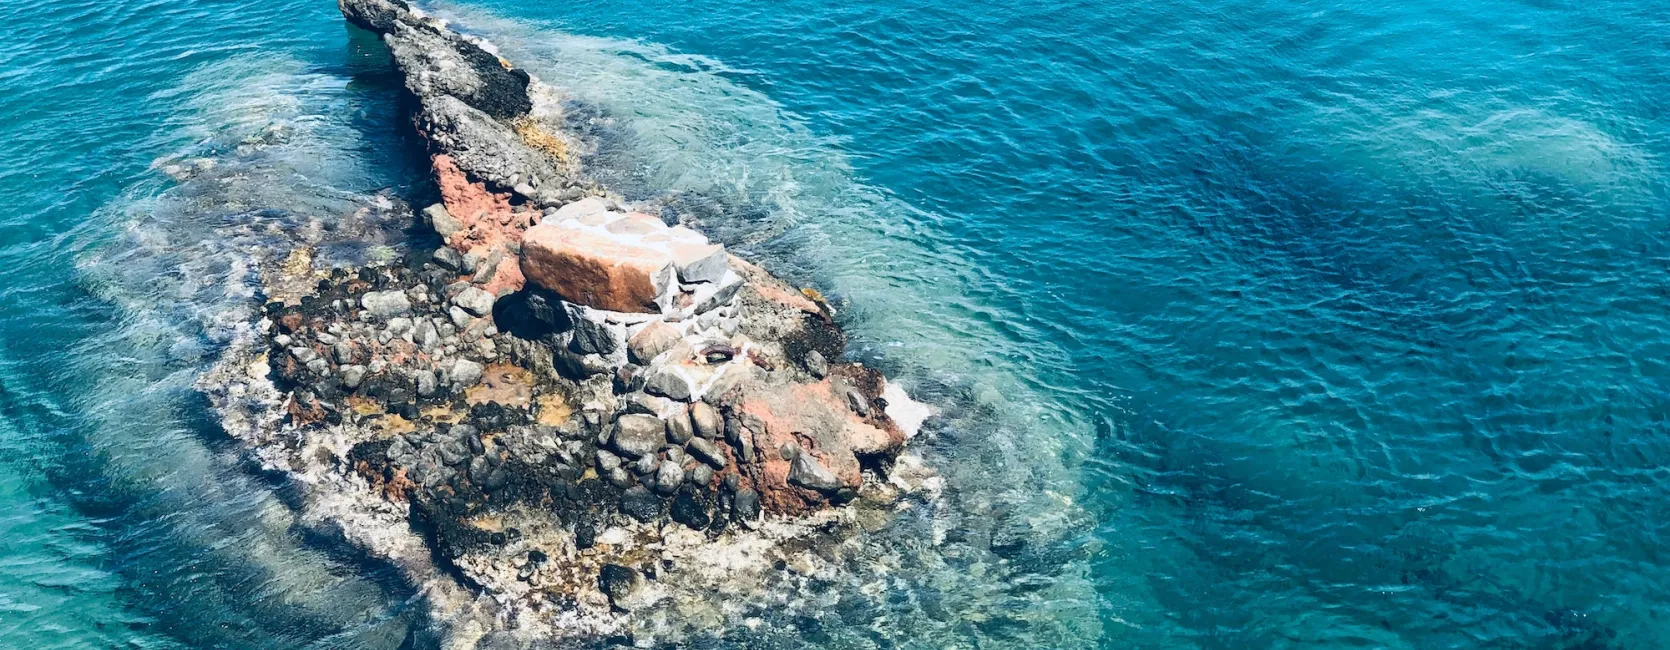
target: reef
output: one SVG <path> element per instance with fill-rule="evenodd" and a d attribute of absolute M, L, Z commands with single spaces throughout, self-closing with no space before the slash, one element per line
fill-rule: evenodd
<path fill-rule="evenodd" d="M 815 291 L 794 287 L 648 205 L 635 205 L 588 177 L 585 156 L 595 147 L 572 127 L 563 95 L 499 56 L 490 45 L 397 0 L 340 0 L 347 20 L 382 36 L 410 92 L 413 125 L 428 148 L 440 202 L 407 214 L 441 241 L 435 249 L 359 266 L 321 264 L 304 243 L 260 268 L 265 303 L 248 340 L 232 344 L 199 384 L 228 430 L 263 468 L 298 485 L 302 520 L 398 567 L 421 594 L 446 647 L 541 647 L 552 644 L 678 644 L 758 626 L 760 611 L 819 590 L 853 537 L 880 526 L 910 501 L 938 499 L 942 483 L 906 447 L 932 412 L 875 369 L 848 360 L 834 309 Z"/>

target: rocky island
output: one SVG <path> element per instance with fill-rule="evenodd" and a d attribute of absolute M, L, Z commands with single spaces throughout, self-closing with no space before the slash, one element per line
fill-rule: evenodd
<path fill-rule="evenodd" d="M 931 412 L 874 369 L 847 360 L 834 309 L 814 290 L 795 288 L 650 205 L 635 205 L 587 176 L 586 156 L 594 145 L 573 125 L 563 95 L 499 56 L 493 48 L 398 0 L 340 0 L 348 21 L 382 36 L 411 96 L 413 126 L 427 145 L 441 202 L 409 214 L 442 242 L 434 250 L 357 268 L 319 263 L 305 244 L 260 269 L 266 304 L 248 339 L 233 344 L 199 384 L 229 431 L 264 468 L 300 487 L 296 506 L 302 520 L 401 570 L 423 599 L 438 642 L 447 647 L 539 647 L 549 644 L 678 644 L 760 626 L 759 612 L 817 593 L 831 572 L 844 571 L 842 548 L 914 501 L 937 499 L 941 482 L 905 447 Z"/>

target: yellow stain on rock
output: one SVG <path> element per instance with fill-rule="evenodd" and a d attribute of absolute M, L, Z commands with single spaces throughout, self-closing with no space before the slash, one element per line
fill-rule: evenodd
<path fill-rule="evenodd" d="M 516 134 L 529 146 L 544 152 L 551 156 L 556 160 L 565 164 L 571 163 L 571 155 L 567 142 L 561 138 L 552 134 L 540 126 L 530 118 L 524 116 L 513 121 L 512 126 Z"/>
<path fill-rule="evenodd" d="M 508 407 L 525 409 L 532 405 L 534 377 L 530 371 L 517 366 L 505 363 L 494 363 L 484 369 L 481 382 L 465 390 L 465 401 L 473 405 L 491 402 Z"/>
<path fill-rule="evenodd" d="M 494 515 L 483 515 L 467 521 L 468 525 L 479 530 L 490 532 L 502 532 L 505 527 L 504 521 L 501 517 Z"/>
<path fill-rule="evenodd" d="M 313 251 L 311 247 L 301 246 L 292 250 L 281 265 L 283 273 L 290 276 L 299 278 L 311 275 L 313 268 Z"/>
<path fill-rule="evenodd" d="M 464 414 L 455 411 L 446 405 L 433 406 L 421 411 L 421 415 L 426 418 L 437 423 L 448 424 L 455 424 L 463 420 Z"/>
<path fill-rule="evenodd" d="M 536 421 L 540 424 L 555 427 L 559 426 L 566 422 L 573 414 L 573 409 L 562 395 L 548 394 L 537 398 L 537 412 Z"/>
<path fill-rule="evenodd" d="M 382 413 L 383 409 L 381 405 L 375 401 L 359 396 L 355 395 L 347 397 L 347 403 L 351 411 L 356 414 L 362 416 L 369 416 Z"/>
<path fill-rule="evenodd" d="M 414 432 L 416 428 L 414 423 L 397 414 L 389 414 L 374 421 L 374 425 L 384 433 L 391 435 L 397 435 Z"/>

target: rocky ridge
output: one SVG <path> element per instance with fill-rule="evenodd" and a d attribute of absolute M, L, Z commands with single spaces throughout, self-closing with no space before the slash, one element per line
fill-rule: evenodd
<path fill-rule="evenodd" d="M 422 591 L 449 647 L 527 647 L 565 638 L 671 642 L 758 622 L 751 613 L 793 599 L 840 563 L 840 550 L 855 535 L 917 499 L 936 499 L 940 481 L 904 448 L 930 412 L 872 368 L 842 361 L 846 339 L 817 292 L 793 288 L 690 228 L 645 213 L 585 177 L 583 161 L 589 144 L 566 128 L 561 94 L 496 55 L 491 48 L 396 0 L 340 0 L 349 21 L 382 35 L 415 100 L 413 124 L 428 143 L 441 201 L 418 216 L 444 243 L 431 254 L 360 267 L 318 268 L 304 246 L 261 273 L 269 301 L 249 345 L 234 345 L 201 383 L 229 430 L 265 466 L 303 484 L 302 519 L 399 566 Z"/>

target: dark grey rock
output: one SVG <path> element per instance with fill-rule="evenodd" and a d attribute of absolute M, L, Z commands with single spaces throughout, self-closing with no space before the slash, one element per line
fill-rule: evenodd
<path fill-rule="evenodd" d="M 467 450 L 461 442 L 454 440 L 449 440 L 437 446 L 437 453 L 444 464 L 450 466 L 457 466 L 462 464 L 471 457 Z"/>
<path fill-rule="evenodd" d="M 655 475 L 655 489 L 662 494 L 673 494 L 683 483 L 686 475 L 678 462 L 665 461 L 660 463 Z"/>
<path fill-rule="evenodd" d="M 723 428 L 723 422 L 717 410 L 703 401 L 694 403 L 691 409 L 691 419 L 696 435 L 705 438 L 717 438 L 721 435 Z"/>
<path fill-rule="evenodd" d="M 736 418 L 727 418 L 725 422 L 727 440 L 736 451 L 741 462 L 748 463 L 755 462 L 755 450 L 753 444 L 753 434 Z"/>
<path fill-rule="evenodd" d="M 608 371 L 607 364 L 602 362 L 595 355 L 582 355 L 574 352 L 566 346 L 560 345 L 550 346 L 552 357 L 552 366 L 555 371 L 564 377 L 577 381 L 583 381 L 588 378 Z"/>
<path fill-rule="evenodd" d="M 761 507 L 760 494 L 751 488 L 741 488 L 736 491 L 732 506 L 732 515 L 734 519 L 750 529 L 757 527 L 761 514 Z"/>
<path fill-rule="evenodd" d="M 643 578 L 636 570 L 620 565 L 611 563 L 603 566 L 600 571 L 599 578 L 599 589 L 608 597 L 615 607 L 622 609 L 629 609 L 634 597 L 643 584 Z"/>
<path fill-rule="evenodd" d="M 610 355 L 620 346 L 613 326 L 595 321 L 582 315 L 575 314 L 571 316 L 574 326 L 572 348 L 576 353 L 587 354 Z"/>
<path fill-rule="evenodd" d="M 870 405 L 867 399 L 857 389 L 848 387 L 845 391 L 845 397 L 849 407 L 858 415 L 867 417 L 870 412 Z"/>
<path fill-rule="evenodd" d="M 433 255 L 432 260 L 435 264 L 445 269 L 455 272 L 461 271 L 463 263 L 462 255 L 456 250 L 448 246 L 440 246 Z M 439 209 L 445 215 L 445 209 L 443 205 L 437 204 L 425 209 L 425 215 L 428 216 L 431 210 Z M 457 222 L 453 219 L 454 231 L 456 231 Z M 450 220 L 450 213 L 445 216 Z M 443 238 L 451 233 L 447 233 Z"/>
<path fill-rule="evenodd" d="M 703 498 L 698 491 L 688 489 L 679 492 L 670 505 L 669 514 L 674 521 L 698 530 L 707 528 L 712 522 L 707 499 Z"/>
<path fill-rule="evenodd" d="M 800 453 L 791 463 L 788 479 L 789 483 L 830 495 L 843 487 L 842 482 L 828 469 L 808 453 Z"/>
<path fill-rule="evenodd" d="M 701 487 L 706 487 L 711 481 L 714 474 L 713 468 L 705 464 L 697 463 L 687 472 L 688 482 L 693 485 Z"/>
<path fill-rule="evenodd" d="M 666 434 L 669 441 L 676 445 L 682 445 L 690 441 L 694 436 L 694 432 L 690 418 L 683 408 L 677 408 L 668 413 L 666 424 Z"/>
<path fill-rule="evenodd" d="M 583 519 L 574 524 L 575 544 L 576 548 L 580 550 L 588 549 L 595 546 L 597 533 L 595 524 L 588 520 Z"/>
<path fill-rule="evenodd" d="M 644 389 L 648 393 L 661 396 L 680 401 L 690 401 L 692 396 L 692 389 L 689 379 L 671 367 L 663 367 L 649 371 L 646 377 Z"/>
<path fill-rule="evenodd" d="M 622 413 L 633 413 L 660 416 L 674 411 L 678 403 L 663 397 L 649 395 L 642 392 L 633 392 L 624 396 L 621 401 Z"/>
<path fill-rule="evenodd" d="M 398 463 L 404 463 L 406 458 L 413 455 L 415 451 L 404 437 L 398 437 L 390 444 L 385 453 L 392 460 Z"/>
<path fill-rule="evenodd" d="M 641 477 L 651 477 L 662 464 L 658 456 L 651 454 L 640 457 L 631 463 L 629 469 L 635 474 Z"/>
<path fill-rule="evenodd" d="M 821 353 L 816 350 L 812 350 L 805 356 L 805 366 L 807 371 L 816 378 L 821 379 L 827 376 L 829 369 L 827 361 Z"/>
<path fill-rule="evenodd" d="M 496 491 L 503 488 L 508 483 L 509 475 L 505 468 L 501 466 L 493 469 L 488 475 L 483 486 L 486 491 Z"/>
<path fill-rule="evenodd" d="M 645 487 L 641 486 L 634 486 L 624 490 L 621 495 L 620 506 L 620 512 L 642 522 L 647 522 L 656 518 L 661 512 L 662 501 Z"/>

